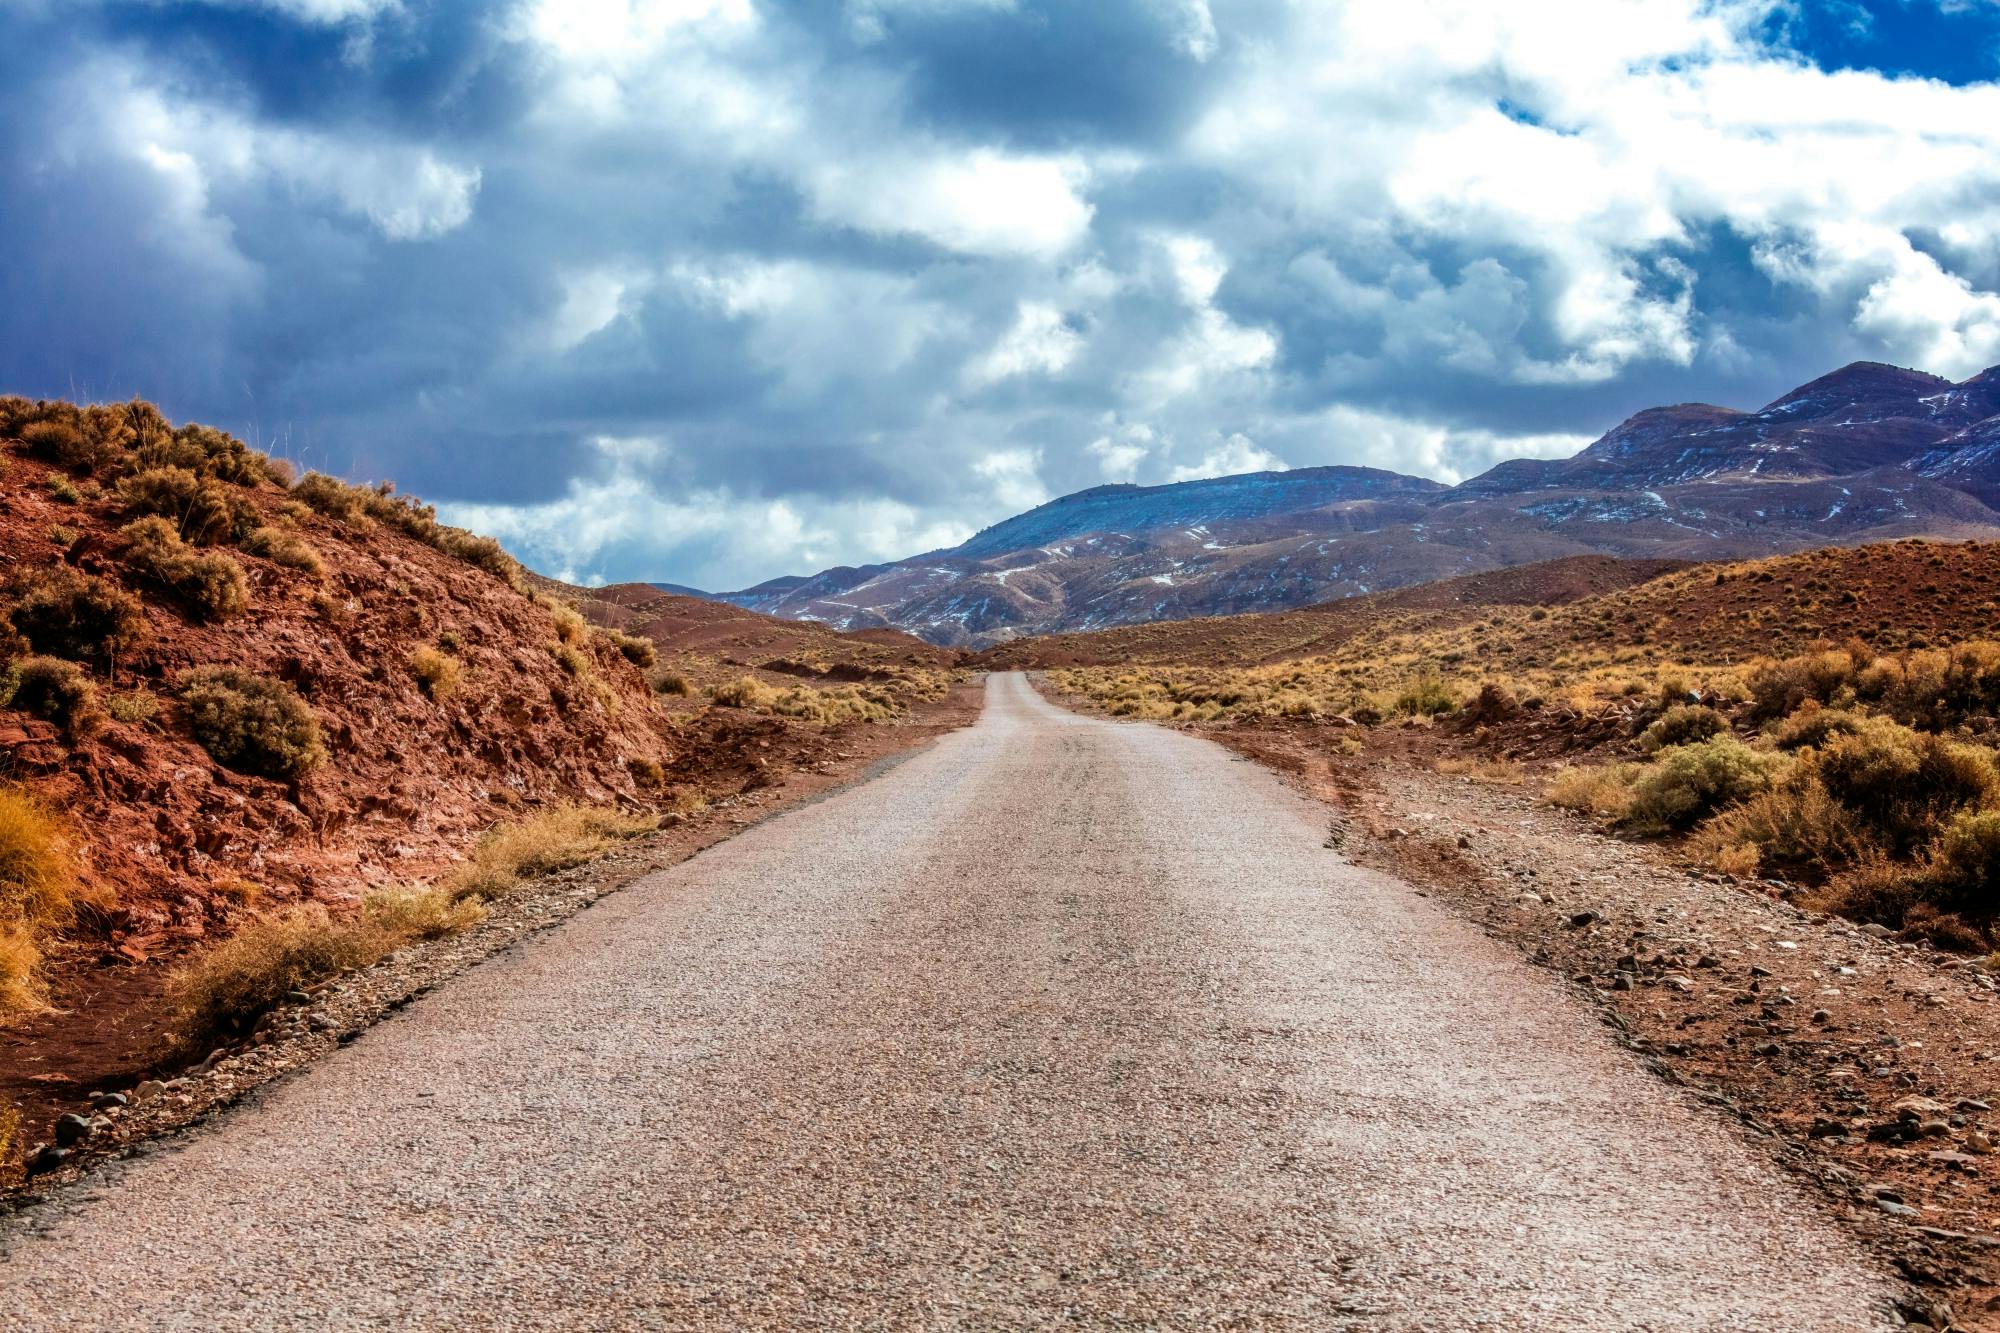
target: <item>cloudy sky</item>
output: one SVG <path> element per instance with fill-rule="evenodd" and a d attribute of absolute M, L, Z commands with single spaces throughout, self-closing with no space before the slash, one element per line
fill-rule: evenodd
<path fill-rule="evenodd" d="M 1108 481 L 1158 482 L 1268 467 L 1361 462 L 1453 480 L 1509 455 L 1566 453 L 1645 404 L 1696 399 L 1751 406 L 1848 359 L 1882 359 L 1960 377 L 2000 359 L 2000 5 L 1990 0 L 703 0 L 7 0 L 0 4 L 0 390 L 101 399 L 141 394 L 324 471 L 396 480 L 550 572 L 590 581 L 653 577 L 717 588 L 936 548 L 1050 496 Z"/>

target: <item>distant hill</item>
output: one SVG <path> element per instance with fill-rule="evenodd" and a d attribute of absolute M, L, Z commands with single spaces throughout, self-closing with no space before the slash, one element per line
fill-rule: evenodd
<path fill-rule="evenodd" d="M 1009 641 L 966 660 L 966 666 L 998 670 L 1080 666 L 1252 666 L 1307 659 L 1386 660 L 1420 642 L 1492 667 L 1546 666 L 1579 654 L 1648 645 L 1661 661 L 1690 656 L 1712 663 L 1791 653 L 1859 638 L 1880 652 L 2000 636 L 2000 542 L 1902 541 L 1851 547 L 1829 547 L 1744 562 L 1699 563 L 1578 557 L 1461 577 L 1292 611 L 1128 626 L 1100 631 Z"/>
<path fill-rule="evenodd" d="M 1455 487 L 1369 468 L 1329 467 L 1242 475 L 1160 486 L 1103 486 L 1066 496 L 989 527 L 958 547 L 888 563 L 778 579 L 718 598 L 765 614 L 849 629 L 898 628 L 940 645 L 979 647 L 1023 636 L 1307 606 L 1482 571 L 1585 555 L 1682 561 L 1745 558 L 1828 545 L 1854 545 L 1911 536 L 2000 537 L 2000 367 L 1956 383 L 1920 371 L 1858 362 L 1808 383 L 1754 412 L 1695 403 L 1638 412 L 1569 460 L 1511 460 Z"/>

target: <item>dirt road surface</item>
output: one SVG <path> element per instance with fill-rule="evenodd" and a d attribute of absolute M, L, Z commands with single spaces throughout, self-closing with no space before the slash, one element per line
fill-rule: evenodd
<path fill-rule="evenodd" d="M 1555 982 L 1407 886 L 1325 849 L 1325 812 L 1216 746 L 1159 728 L 1083 719 L 1044 703 L 1021 676 L 993 676 L 981 720 L 872 782 L 774 820 L 632 887 L 426 997 L 293 1082 L 9 1225 L 0 1277 L 0 1327 L 15 1329 L 1026 1327 L 1058 1324 L 1199 1327 L 1834 1330 L 1894 1327 L 1895 1284 L 1821 1210 L 1709 1113 L 1645 1074 Z"/>

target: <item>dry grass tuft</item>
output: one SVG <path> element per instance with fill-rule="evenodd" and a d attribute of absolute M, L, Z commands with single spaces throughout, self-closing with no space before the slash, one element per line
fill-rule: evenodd
<path fill-rule="evenodd" d="M 1630 804 L 1632 785 L 1637 773 L 1637 765 L 1612 765 L 1562 768 L 1555 775 L 1543 795 L 1548 804 L 1596 817 L 1614 819 L 1623 816 Z"/>
<path fill-rule="evenodd" d="M 270 560 L 279 565 L 317 575 L 324 573 L 325 563 L 318 550 L 298 534 L 280 527 L 262 526 L 251 531 L 241 544 L 251 554 Z"/>
<path fill-rule="evenodd" d="M 73 917 L 77 896 L 76 868 L 70 849 L 70 833 L 63 821 L 42 802 L 18 787 L 0 787 L 0 1020 L 40 1008 L 43 997 L 36 971 L 40 958 L 40 941 L 46 933 L 67 923 Z"/>
<path fill-rule="evenodd" d="M 545 875 L 579 865 L 595 857 L 615 842 L 650 832 L 659 823 L 656 818 L 631 815 L 616 809 L 563 802 L 515 822 L 494 826 L 477 844 L 470 859 L 440 880 L 440 887 L 451 899 L 491 899 L 507 892 L 524 879 Z"/>
<path fill-rule="evenodd" d="M 461 679 L 461 665 L 456 658 L 434 647 L 421 646 L 412 652 L 409 662 L 411 672 L 423 690 L 431 699 L 441 701 L 449 697 L 458 689 Z"/>

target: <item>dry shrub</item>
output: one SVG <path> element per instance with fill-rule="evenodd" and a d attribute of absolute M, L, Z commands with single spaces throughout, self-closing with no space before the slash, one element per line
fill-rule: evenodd
<path fill-rule="evenodd" d="M 1863 728 L 1864 715 L 1850 710 L 1826 708 L 1816 702 L 1808 701 L 1778 724 L 1771 734 L 1773 742 L 1782 750 L 1823 747 L 1832 737 L 1855 734 Z"/>
<path fill-rule="evenodd" d="M 655 665 L 657 658 L 657 649 L 653 642 L 647 638 L 627 634 L 614 629 L 600 631 L 622 656 L 634 665 L 642 669 L 649 669 Z"/>
<path fill-rule="evenodd" d="M 1742 857 L 1744 848 L 1755 848 L 1761 869 L 1818 880 L 1837 870 L 1881 855 L 1879 845 L 1864 823 L 1831 795 L 1808 766 L 1794 770 L 1784 782 L 1716 815 L 1696 833 L 1692 853 L 1723 870 L 1726 857 Z"/>
<path fill-rule="evenodd" d="M 1760 847 L 1754 843 L 1746 842 L 1720 848 L 1711 859 L 1711 864 L 1719 871 L 1725 874 L 1747 879 L 1756 877 L 1762 869 L 1762 852 Z"/>
<path fill-rule="evenodd" d="M 316 716 L 290 685 L 229 667 L 207 667 L 190 672 L 182 689 L 192 731 L 207 751 L 224 767 L 275 778 L 296 778 L 327 757 Z"/>
<path fill-rule="evenodd" d="M 1396 713 L 1407 716 L 1429 717 L 1449 713 L 1458 706 L 1458 699 L 1435 670 L 1425 670 L 1405 684 L 1395 697 L 1393 707 Z"/>
<path fill-rule="evenodd" d="M 196 545 L 209 545 L 229 538 L 237 527 L 238 508 L 225 485 L 182 467 L 155 467 L 126 477 L 118 483 L 118 494 L 127 512 L 137 517 L 157 517 L 171 524 L 177 538 Z"/>
<path fill-rule="evenodd" d="M 279 565 L 317 575 L 324 573 L 325 563 L 319 552 L 300 535 L 280 527 L 260 526 L 249 533 L 242 543 L 243 548 L 250 553 L 270 560 Z"/>
<path fill-rule="evenodd" d="M 642 788 L 652 789 L 664 786 L 666 771 L 664 767 L 658 760 L 647 757 L 631 757 L 626 760 L 626 766 L 636 785 Z"/>
<path fill-rule="evenodd" d="M 1806 654 L 1780 661 L 1764 663 L 1751 671 L 1747 681 L 1752 700 L 1752 716 L 1759 719 L 1778 718 L 1792 713 L 1809 700 L 1823 704 L 1831 702 L 1842 690 L 1850 687 L 1863 664 L 1857 662 L 1855 653 L 1846 651 L 1827 651 Z"/>
<path fill-rule="evenodd" d="M 70 852 L 70 835 L 63 821 L 43 803 L 19 787 L 0 787 L 0 1020 L 39 1008 L 44 997 L 36 974 L 42 936 L 72 919 L 77 893 L 76 868 Z"/>
<path fill-rule="evenodd" d="M 444 700 L 458 689 L 461 677 L 461 666 L 458 660 L 434 647 L 420 646 L 411 655 L 409 663 L 411 672 L 425 693 L 434 700 Z"/>
<path fill-rule="evenodd" d="M 1650 753 L 1670 747 L 1699 743 L 1730 730 L 1727 719 L 1715 709 L 1701 705 L 1676 704 L 1668 708 L 1664 714 L 1648 726 L 1641 735 L 1641 746 Z"/>
<path fill-rule="evenodd" d="M 152 722 L 158 713 L 159 699 L 146 689 L 142 688 L 109 696 L 105 702 L 107 711 L 114 720 L 130 726 L 144 726 Z"/>
<path fill-rule="evenodd" d="M 153 419 L 143 429 L 146 439 L 132 452 L 132 466 L 139 471 L 170 466 L 239 486 L 252 487 L 271 482 L 283 483 L 290 466 L 272 459 L 219 429 L 190 422 L 169 433 L 163 430 L 165 421 L 150 404 L 139 403 L 132 406 L 150 411 Z"/>
<path fill-rule="evenodd" d="M 249 607 L 248 581 L 242 567 L 234 558 L 220 551 L 199 552 L 186 543 L 168 520 L 155 515 L 128 524 L 121 530 L 128 543 L 123 554 L 134 571 L 176 597 L 195 620 L 209 622 L 224 620 L 243 614 Z"/>
<path fill-rule="evenodd" d="M 658 825 L 656 819 L 630 815 L 613 808 L 565 802 L 511 823 L 496 825 L 481 838 L 468 861 L 440 880 L 440 888 L 454 900 L 469 898 L 490 899 L 506 892 L 524 879 L 553 873 L 591 860 L 614 842 L 649 832 Z"/>
<path fill-rule="evenodd" d="M 352 485 L 321 473 L 310 471 L 290 488 L 292 497 L 309 508 L 336 521 L 365 529 L 373 526 L 373 516 L 369 513 L 372 493 L 364 488 Z"/>
<path fill-rule="evenodd" d="M 1491 725 L 1509 720 L 1519 715 L 1521 707 L 1515 695 L 1503 684 L 1489 681 L 1484 683 L 1475 698 L 1460 711 L 1459 721 L 1468 726 Z"/>
<path fill-rule="evenodd" d="M 140 600 L 112 582 L 59 564 L 17 574 L 8 587 L 14 602 L 7 614 L 10 624 L 35 652 L 63 657 L 109 659 L 143 640 L 147 628 Z"/>
<path fill-rule="evenodd" d="M 95 465 L 101 452 L 96 444 L 76 423 L 60 420 L 42 420 L 21 427 L 18 436 L 31 455 L 67 467 L 89 469 Z"/>
<path fill-rule="evenodd" d="M 787 688 L 772 687 L 754 677 L 746 675 L 708 690 L 709 696 L 717 705 L 750 709 L 775 715 L 796 717 L 829 727 L 851 721 L 884 721 L 893 717 L 898 706 L 892 694 L 878 686 L 846 685 L 825 690 L 802 686 Z"/>
<path fill-rule="evenodd" d="M 371 487 L 355 486 L 316 472 L 309 472 L 290 488 L 294 500 L 332 519 L 365 530 L 378 522 L 387 524 L 453 558 L 483 570 L 524 594 L 528 592 L 525 574 L 497 540 L 437 522 L 435 509 L 405 496 L 397 496 L 387 483 Z"/>
<path fill-rule="evenodd" d="M 681 697 L 692 696 L 695 688 L 693 681 L 686 674 L 676 671 L 667 671 L 655 675 L 651 680 L 652 688 L 660 694 Z"/>
<path fill-rule="evenodd" d="M 709 688 L 707 694 L 714 703 L 727 707 L 751 707 L 770 694 L 775 693 L 755 677 L 745 675 L 734 680 Z"/>
<path fill-rule="evenodd" d="M 0 686 L 5 692 L 6 705 L 58 725 L 71 740 L 88 737 L 102 728 L 104 717 L 93 682 L 75 663 L 47 656 L 30 656 L 11 663 Z"/>
<path fill-rule="evenodd" d="M 554 623 L 558 640 L 562 644 L 576 646 L 584 644 L 590 632 L 587 622 L 575 608 L 565 603 L 551 599 L 546 602 L 547 609 Z"/>
<path fill-rule="evenodd" d="M 258 1016 L 276 1005 L 289 992 L 373 963 L 401 945 L 454 933 L 483 920 L 484 908 L 479 902 L 458 900 L 438 888 L 384 888 L 367 894 L 357 912 L 336 915 L 320 904 L 295 905 L 255 920 L 178 971 L 168 983 L 173 1032 L 183 1049 L 244 1032 Z"/>
<path fill-rule="evenodd" d="M 249 1022 L 279 1002 L 290 991 L 376 961 L 389 950 L 383 933 L 363 917 L 336 917 L 319 904 L 295 905 L 249 924 L 228 939 L 202 953 L 170 978 L 168 995 L 174 1033 L 183 1048 L 243 1032 Z"/>
<path fill-rule="evenodd" d="M 1643 833 L 1685 829 L 1725 806 L 1732 805 L 1767 789 L 1785 761 L 1749 748 L 1731 735 L 1718 735 L 1699 743 L 1664 748 L 1634 783 L 1624 822 Z"/>
<path fill-rule="evenodd" d="M 1958 810 L 1988 806 L 2000 792 L 2000 775 L 1987 751 L 1916 731 L 1884 718 L 1870 718 L 1858 732 L 1836 736 L 1804 761 L 1834 799 L 1854 815 L 1892 855 L 1905 856 L 1929 843 Z"/>
<path fill-rule="evenodd" d="M 380 889 L 369 894 L 363 901 L 362 910 L 365 921 L 384 934 L 389 948 L 408 941 L 436 938 L 468 928 L 485 918 L 484 904 L 470 898 L 456 899 L 448 892 L 435 887 L 401 887 Z"/>
<path fill-rule="evenodd" d="M 564 642 L 558 642 L 550 645 L 550 650 L 558 664 L 569 676 L 580 678 L 588 677 L 591 673 L 591 663 L 589 657 L 574 645 Z"/>
<path fill-rule="evenodd" d="M 1551 805 L 1601 818 L 1616 818 L 1624 814 L 1630 802 L 1632 784 L 1638 771 L 1634 764 L 1584 767 L 1565 767 L 1555 774 L 1545 792 L 1544 799 Z"/>
<path fill-rule="evenodd" d="M 21 1119 L 18 1109 L 9 1106 L 0 1108 L 0 1168 L 4 1168 L 12 1160 L 19 1145 L 19 1134 Z"/>

